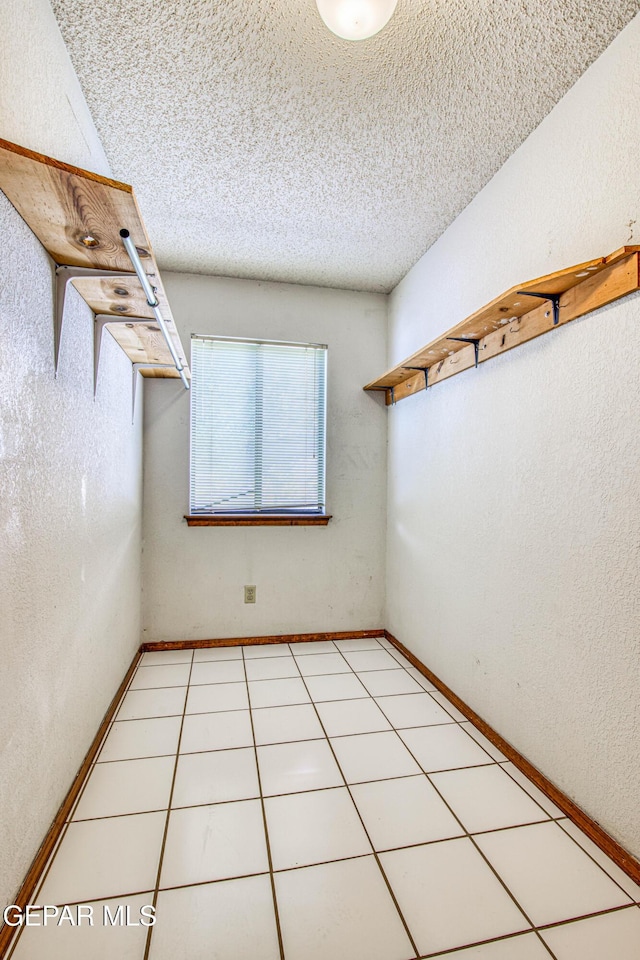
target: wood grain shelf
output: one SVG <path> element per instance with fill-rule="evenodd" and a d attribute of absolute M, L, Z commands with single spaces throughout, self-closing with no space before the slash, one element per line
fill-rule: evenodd
<path fill-rule="evenodd" d="M 608 256 L 577 265 L 515 286 L 365 386 L 366 391 L 385 391 L 387 405 L 405 398 L 475 366 L 556 328 L 640 289 L 639 258 L 640 246 L 625 246 Z M 551 301 L 557 297 L 557 314 Z M 455 337 L 478 342 L 461 342 Z M 551 297 L 546 300 L 535 294 Z"/>
<path fill-rule="evenodd" d="M 78 267 L 112 271 L 113 277 L 82 277 L 69 280 L 96 315 L 114 316 L 114 323 L 105 326 L 133 363 L 167 365 L 140 369 L 142 376 L 178 378 L 179 374 L 152 310 L 147 301 L 120 236 L 121 228 L 129 230 L 145 269 L 155 289 L 161 312 L 178 355 L 188 376 L 186 357 L 164 290 L 152 248 L 131 186 L 69 165 L 4 140 L 0 139 L 0 187 L 58 266 Z"/>

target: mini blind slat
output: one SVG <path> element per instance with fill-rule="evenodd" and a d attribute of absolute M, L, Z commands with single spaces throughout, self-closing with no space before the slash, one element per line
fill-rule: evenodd
<path fill-rule="evenodd" d="M 190 513 L 285 511 L 325 512 L 326 348 L 318 345 L 299 345 L 193 337 L 191 356 L 191 416 Z"/>

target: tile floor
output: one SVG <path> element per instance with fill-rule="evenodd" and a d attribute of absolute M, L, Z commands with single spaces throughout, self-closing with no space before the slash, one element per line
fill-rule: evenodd
<path fill-rule="evenodd" d="M 436 956 L 453 960 L 640 960 L 640 889 L 602 853 L 385 640 L 357 640 L 151 653 L 143 655 L 35 898 L 37 904 L 93 906 L 94 924 L 24 927 L 10 955 L 13 960 L 107 960 L 389 960 Z M 143 905 L 156 906 L 156 926 L 137 925 Z M 103 925 L 105 907 L 115 914 L 132 925 Z"/>

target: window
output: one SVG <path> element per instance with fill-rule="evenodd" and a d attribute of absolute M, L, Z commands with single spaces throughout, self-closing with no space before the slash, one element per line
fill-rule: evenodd
<path fill-rule="evenodd" d="M 193 336 L 191 356 L 192 381 L 191 402 L 190 515 L 245 514 L 325 514 L 326 346 L 215 337 Z"/>

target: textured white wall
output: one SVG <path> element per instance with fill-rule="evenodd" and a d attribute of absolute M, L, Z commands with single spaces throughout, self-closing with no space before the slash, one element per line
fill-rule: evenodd
<path fill-rule="evenodd" d="M 0 10 L 0 136 L 25 147 L 106 176 L 111 176 L 105 155 L 51 7 L 49 0 L 2 0 Z"/>
<path fill-rule="evenodd" d="M 372 628 L 381 626 L 384 597 L 384 548 L 386 481 L 386 414 L 382 406 L 363 393 L 362 385 L 384 366 L 386 346 L 386 297 L 293 285 L 170 274 L 163 276 L 184 345 L 193 333 L 328 343 L 327 509 L 334 517 L 327 527 L 188 528 L 182 517 L 188 510 L 189 398 L 179 386 L 147 382 L 145 400 L 143 614 L 145 640 L 163 640 Z M 257 603 L 250 606 L 243 603 L 243 584 L 257 584 Z"/>
<path fill-rule="evenodd" d="M 636 855 L 640 855 L 640 767 L 640 497 L 640 298 L 637 294 L 389 409 L 388 628 L 490 723 Z M 635 18 L 396 289 L 390 301 L 390 360 L 394 363 L 513 284 L 608 252 L 640 236 L 640 18 Z"/>
<path fill-rule="evenodd" d="M 0 903 L 10 903 L 70 784 L 139 643 L 140 626 L 141 412 L 131 426 L 130 363 L 108 334 L 105 338 L 97 399 L 93 401 L 91 313 L 74 291 L 68 300 L 58 379 L 53 378 L 52 314 L 53 294 L 51 265 L 46 253 L 6 198 L 0 195 L 0 572 Z M 11 0 L 0 5 L 1 68 L 0 136 L 68 161 L 109 173 L 47 0 Z M 71 98 L 79 123 L 69 108 Z"/>

